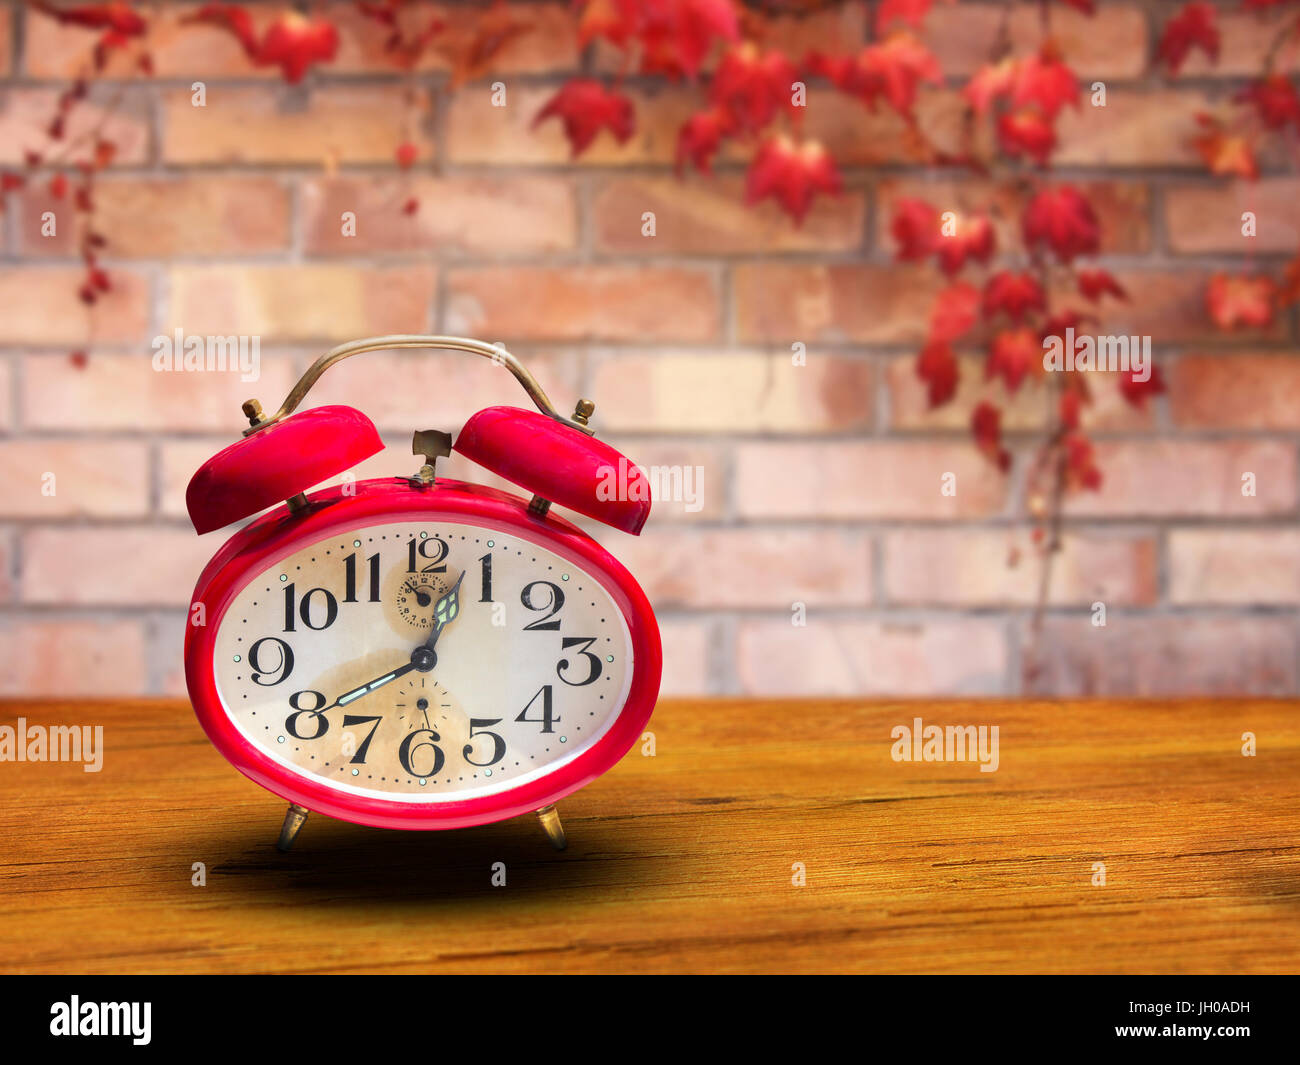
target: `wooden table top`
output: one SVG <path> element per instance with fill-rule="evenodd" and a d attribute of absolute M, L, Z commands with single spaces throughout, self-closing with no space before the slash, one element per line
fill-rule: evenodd
<path fill-rule="evenodd" d="M 313 815 L 289 855 L 273 847 L 286 805 L 244 778 L 208 744 L 185 701 L 0 702 L 0 724 L 103 724 L 104 769 L 89 774 L 76 764 L 0 763 L 0 972 L 398 971 L 709 972 L 1295 972 L 1300 966 L 1300 721 L 1294 703 L 1266 701 L 928 702 L 665 700 L 654 715 L 655 757 L 633 750 L 612 772 L 559 805 L 571 844 L 553 852 L 532 817 L 455 832 L 407 833 L 359 827 Z M 920 716 L 927 725 L 998 725 L 1000 767 L 985 774 L 972 762 L 898 762 L 891 757 L 891 730 Z M 506 865 L 506 887 L 491 886 L 496 862 Z M 192 884 L 195 862 L 206 863 L 206 886 Z M 1242 756 L 1245 732 L 1256 736 L 1257 755 Z"/>

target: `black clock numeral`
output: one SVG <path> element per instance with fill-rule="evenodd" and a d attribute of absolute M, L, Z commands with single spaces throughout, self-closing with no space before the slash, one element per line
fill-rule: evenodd
<path fill-rule="evenodd" d="M 435 776 L 441 769 L 446 759 L 442 751 L 436 744 L 440 739 L 438 734 L 431 729 L 417 729 L 410 732 L 401 743 L 399 750 L 399 760 L 404 770 L 412 776 L 423 777 Z M 420 770 L 413 766 L 414 753 L 424 748 L 431 748 L 433 752 L 433 763 L 431 768 Z M 430 739 L 415 742 L 420 735 L 428 735 Z"/>
<path fill-rule="evenodd" d="M 427 560 L 429 564 L 419 568 L 420 573 L 445 573 L 448 567 L 443 561 L 449 553 L 449 545 L 439 537 L 434 536 L 421 540 L 413 537 L 408 543 L 408 573 L 416 574 L 419 561 Z M 431 558 L 427 550 L 433 543 L 437 545 L 439 551 Z"/>
<path fill-rule="evenodd" d="M 560 631 L 561 624 L 559 620 L 551 620 L 562 610 L 565 599 L 563 591 L 556 584 L 546 581 L 533 581 L 524 587 L 521 593 L 521 602 L 524 607 L 533 611 L 550 610 L 544 617 L 524 626 L 524 630 L 537 630 Z M 549 597 L 545 603 L 533 603 L 534 591 L 538 587 L 549 589 Z"/>
<path fill-rule="evenodd" d="M 381 716 L 345 715 L 342 722 L 344 728 L 354 725 L 371 722 L 375 723 L 350 760 L 351 764 L 364 764 L 367 752 L 381 721 L 384 720 Z"/>
<path fill-rule="evenodd" d="M 479 602 L 492 602 L 492 556 L 490 552 L 480 558 L 481 568 L 481 582 L 482 590 Z"/>
<path fill-rule="evenodd" d="M 251 672 L 251 678 L 254 683 L 263 686 L 273 686 L 285 680 L 293 670 L 294 662 L 294 653 L 287 642 L 275 637 L 264 637 L 253 643 L 248 651 L 248 662 Z M 275 645 L 279 652 L 279 659 L 274 669 L 268 669 L 262 660 L 265 646 L 269 644 Z M 274 679 L 264 679 L 271 676 Z"/>
<path fill-rule="evenodd" d="M 463 749 L 463 757 L 468 764 L 478 767 L 486 767 L 494 765 L 504 757 L 506 750 L 506 744 L 504 738 L 494 732 L 488 731 L 487 727 L 498 724 L 503 719 L 470 719 L 470 735 L 472 739 L 482 736 L 492 737 L 493 745 L 493 755 L 487 762 L 475 762 L 471 756 L 473 752 L 473 743 L 466 744 Z"/>
<path fill-rule="evenodd" d="M 331 627 L 338 615 L 338 601 L 332 593 L 324 588 L 313 588 L 304 594 L 298 606 L 297 615 L 307 628 L 318 631 Z M 295 632 L 295 583 L 289 583 L 284 590 L 284 632 Z M 325 615 L 322 624 L 314 624 L 312 620 L 312 600 L 318 595 L 323 597 Z"/>
<path fill-rule="evenodd" d="M 300 740 L 312 740 L 319 739 L 328 731 L 329 721 L 321 711 L 328 701 L 323 693 L 312 690 L 303 690 L 295 693 L 289 697 L 289 705 L 297 712 L 286 717 L 285 727 L 289 734 Z M 305 718 L 314 719 L 314 733 L 308 734 L 298 731 Z M 301 705 L 304 696 L 311 696 L 316 703 L 312 708 Z"/>
<path fill-rule="evenodd" d="M 586 658 L 589 664 L 589 669 L 587 677 L 581 680 L 569 680 L 565 675 L 565 671 L 570 668 L 570 662 L 568 658 L 564 658 L 559 661 L 556 671 L 558 676 L 563 682 L 572 686 L 584 686 L 594 682 L 602 675 L 603 667 L 600 657 L 587 649 L 594 643 L 595 638 L 579 637 L 567 637 L 562 639 L 562 651 L 566 651 L 572 647 L 577 648 L 579 654 Z"/>
<path fill-rule="evenodd" d="M 345 594 L 343 602 L 348 603 L 354 603 L 358 601 L 356 597 L 357 585 L 357 556 L 355 552 L 345 558 Z M 379 569 L 380 555 L 377 553 L 366 559 L 369 569 L 369 590 L 368 601 L 375 603 L 380 602 L 380 576 Z"/>
<path fill-rule="evenodd" d="M 552 727 L 553 723 L 561 719 L 553 713 L 553 696 L 552 685 L 546 684 L 534 696 L 515 719 L 516 722 L 531 723 L 538 723 L 542 724 L 541 733 L 549 734 L 554 731 Z M 528 718 L 528 712 L 540 696 L 542 700 L 541 718 Z"/>

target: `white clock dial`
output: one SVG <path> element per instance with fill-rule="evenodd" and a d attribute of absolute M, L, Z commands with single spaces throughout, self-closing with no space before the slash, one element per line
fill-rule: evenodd
<path fill-rule="evenodd" d="M 236 595 L 221 619 L 215 642 L 215 680 L 225 710 L 241 735 L 278 763 L 339 791 L 413 803 L 445 802 L 505 790 L 555 770 L 593 744 L 612 724 L 627 697 L 634 664 L 628 625 L 614 600 L 594 576 L 546 548 L 513 533 L 461 521 L 401 521 L 338 533 L 287 556 L 255 577 Z"/>

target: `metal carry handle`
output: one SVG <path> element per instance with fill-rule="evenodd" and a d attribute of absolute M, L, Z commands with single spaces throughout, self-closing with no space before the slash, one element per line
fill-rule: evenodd
<path fill-rule="evenodd" d="M 250 422 L 250 427 L 243 432 L 246 436 L 278 423 L 294 412 L 310 390 L 327 369 L 346 358 L 374 350 L 410 348 L 457 350 L 483 356 L 509 369 L 541 412 L 547 416 L 587 435 L 595 435 L 586 423 L 595 406 L 588 400 L 580 400 L 572 418 L 561 415 L 533 376 L 516 357 L 502 346 L 468 338 L 450 336 L 397 334 L 356 340 L 339 345 L 319 357 L 295 384 L 278 410 L 269 417 L 264 417 L 260 403 L 255 399 L 245 402 L 243 409 Z"/>

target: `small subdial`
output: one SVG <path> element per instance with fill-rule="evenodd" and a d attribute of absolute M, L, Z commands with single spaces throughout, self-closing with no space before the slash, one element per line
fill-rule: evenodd
<path fill-rule="evenodd" d="M 413 629 L 426 631 L 430 629 L 434 621 L 436 604 L 449 588 L 449 584 L 443 577 L 417 573 L 406 578 L 399 587 L 395 600 L 398 613 Z"/>

